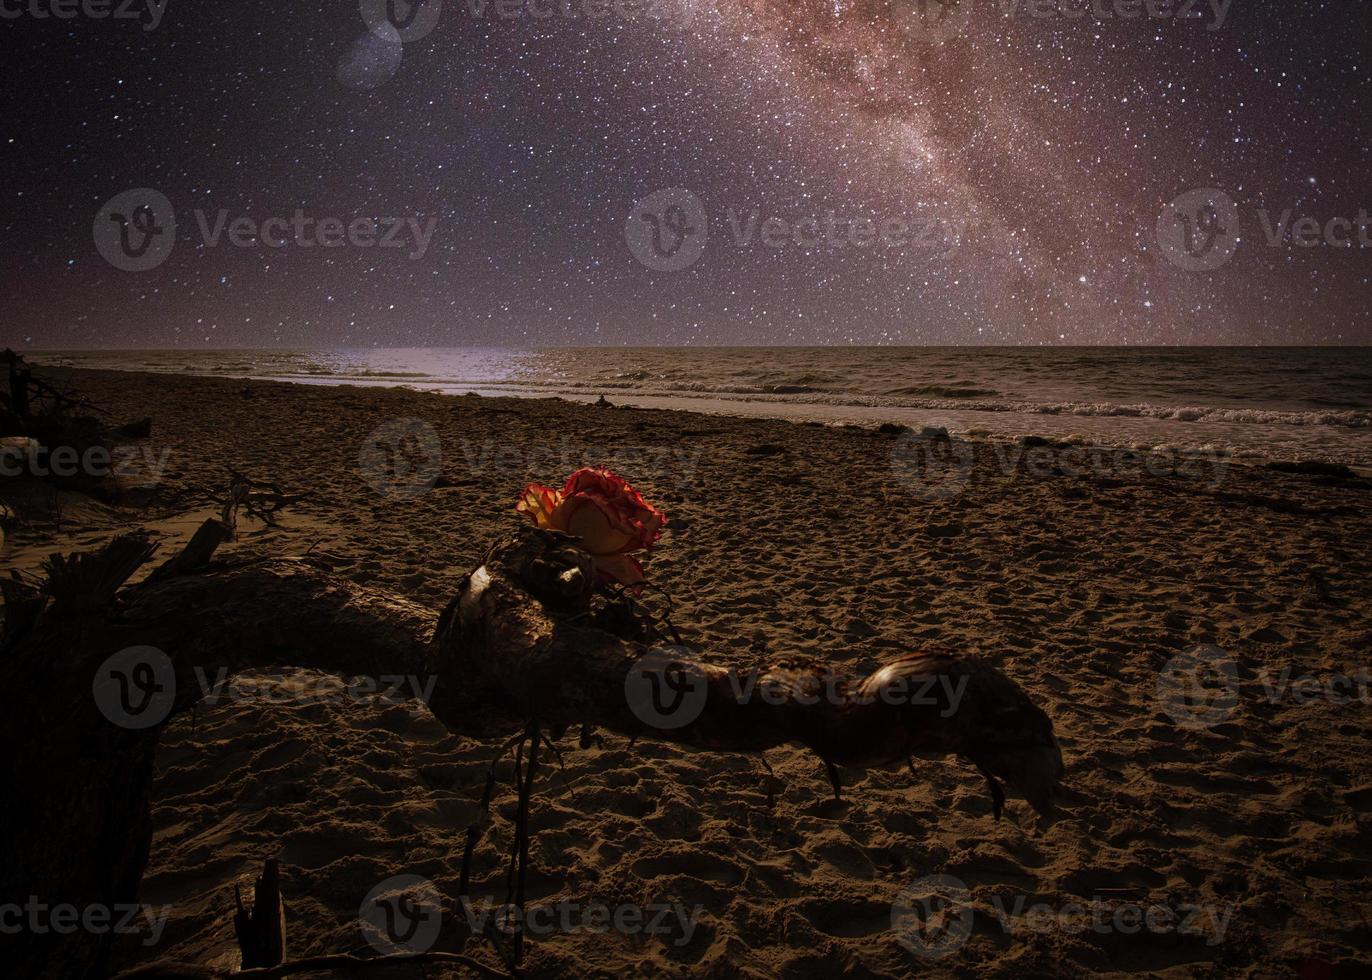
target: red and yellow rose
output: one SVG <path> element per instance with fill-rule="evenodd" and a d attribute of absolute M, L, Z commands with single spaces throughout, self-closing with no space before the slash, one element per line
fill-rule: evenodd
<path fill-rule="evenodd" d="M 515 508 L 541 528 L 562 531 L 579 539 L 581 547 L 594 557 L 597 570 L 602 578 L 631 587 L 640 587 L 645 580 L 642 567 L 632 554 L 650 550 L 666 523 L 665 515 L 643 499 L 642 495 L 618 475 L 607 469 L 586 467 L 571 473 L 561 491 L 538 484 L 529 484 Z"/>

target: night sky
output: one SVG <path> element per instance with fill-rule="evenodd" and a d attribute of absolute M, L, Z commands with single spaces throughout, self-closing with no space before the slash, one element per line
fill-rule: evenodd
<path fill-rule="evenodd" d="M 1202 0 L 1179 20 L 1176 3 L 1129 0 L 1023 0 L 966 0 L 946 11 L 934 0 L 620 0 L 533 0 L 530 6 L 450 0 L 387 24 L 384 1 L 167 0 L 158 23 L 142 2 L 118 19 L 36 17 L 72 0 L 2 0 L 7 89 L 0 130 L 4 159 L 0 343 L 28 347 L 418 346 L 636 344 L 1232 344 L 1372 343 L 1372 228 L 1356 225 L 1372 211 L 1372 12 L 1364 1 Z M 233 246 L 228 224 L 277 218 L 273 249 L 245 230 Z M 124 231 L 130 250 L 154 267 L 128 272 L 104 258 Z M 174 237 L 143 197 L 111 198 L 144 187 L 164 195 L 176 224 Z M 1267 238 L 1289 208 L 1289 233 L 1305 217 L 1308 246 Z M 298 242 L 289 224 L 298 210 L 310 223 Z"/>

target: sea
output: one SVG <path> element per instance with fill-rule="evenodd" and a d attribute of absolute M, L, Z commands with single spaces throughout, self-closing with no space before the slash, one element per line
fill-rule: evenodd
<path fill-rule="evenodd" d="M 659 348 L 600 347 L 555 349 L 485 348 L 397 348 L 27 351 L 30 361 L 88 368 L 273 380 L 305 384 L 398 386 L 456 394 L 596 400 L 602 396 L 615 404 L 834 424 L 943 426 L 956 436 L 1012 440 L 1031 435 L 1088 444 L 1209 453 L 1272 460 L 1315 459 L 1372 468 L 1372 348 L 987 347 Z"/>

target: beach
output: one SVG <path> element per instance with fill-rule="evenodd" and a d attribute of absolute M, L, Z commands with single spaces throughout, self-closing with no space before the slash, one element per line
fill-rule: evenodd
<path fill-rule="evenodd" d="M 646 564 L 649 581 L 670 593 L 681 638 L 704 659 L 744 668 L 764 657 L 813 656 L 865 673 L 885 657 L 931 644 L 984 657 L 1016 681 L 1053 720 L 1076 801 L 1042 830 L 1019 799 L 995 822 L 983 779 L 958 760 L 916 761 L 917 769 L 845 773 L 845 799 L 834 801 L 819 759 L 790 747 L 757 757 L 697 752 L 611 734 L 586 749 L 569 732 L 559 745 L 566 767 L 545 769 L 533 797 L 530 904 L 564 909 L 527 948 L 527 976 L 853 977 L 948 976 L 1355 976 L 1372 968 L 1372 761 L 1366 751 L 1372 660 L 1372 480 L 1215 454 L 1108 449 L 1047 437 L 1028 441 L 951 439 L 894 425 L 845 425 L 429 391 L 59 368 L 43 372 L 91 397 L 116 422 L 152 417 L 151 436 L 118 447 L 109 500 L 30 493 L 6 537 L 0 568 L 34 572 L 47 554 L 92 549 L 127 528 L 148 528 L 169 556 L 219 507 L 235 472 L 305 497 L 282 510 L 275 528 L 245 517 L 224 555 L 327 553 L 346 579 L 442 609 L 491 544 L 522 522 L 512 508 L 527 482 L 555 485 L 583 464 L 615 469 L 669 516 L 667 528 Z M 234 963 L 233 887 L 248 889 L 264 858 L 281 858 L 291 955 L 368 950 L 358 908 L 373 887 L 397 875 L 416 874 L 450 897 L 496 743 L 444 728 L 417 698 L 349 693 L 320 676 L 294 670 L 273 678 L 241 678 L 168 726 L 157 755 L 152 850 L 139 901 L 169 912 L 154 944 L 144 935 L 119 937 L 115 965 L 125 969 L 164 958 L 220 966 Z M 902 929 L 899 914 L 936 875 L 962 886 L 967 935 L 941 947 Z M 474 864 L 473 894 L 501 903 L 514 790 L 504 778 Z M 1169 684 L 1197 662 L 1231 682 L 1229 701 L 1179 702 Z M 462 949 L 467 913 L 446 903 L 436 949 Z"/>

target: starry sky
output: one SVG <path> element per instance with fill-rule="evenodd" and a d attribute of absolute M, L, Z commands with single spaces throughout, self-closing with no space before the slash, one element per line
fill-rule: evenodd
<path fill-rule="evenodd" d="M 1364 0 L 1201 0 L 1182 18 L 1177 0 L 1117 0 L 769 0 L 501 0 L 430 0 L 420 9 L 370 0 L 129 3 L 128 17 L 46 17 L 53 0 L 7 0 L 0 28 L 10 70 L 0 136 L 6 174 L 0 223 L 1 344 L 38 348 L 140 347 L 785 344 L 1372 344 L 1372 236 L 1356 224 L 1372 207 L 1372 97 L 1367 56 L 1372 14 Z M 99 228 L 142 233 L 110 199 L 136 188 L 157 191 L 175 215 L 162 260 L 142 272 L 118 267 L 101 251 Z M 288 222 L 298 212 L 311 221 L 378 222 L 401 247 L 304 237 L 272 249 L 248 233 L 233 245 L 227 223 Z M 700 235 L 689 265 L 663 269 L 640 259 L 628 230 L 660 229 L 667 250 Z M 1195 225 L 1185 248 L 1222 247 L 1214 268 L 1196 268 L 1161 229 Z M 1167 216 L 1199 192 L 1227 200 L 1216 227 L 1201 207 L 1183 221 Z M 642 214 L 644 200 L 669 189 L 687 212 Z M 1299 245 L 1293 230 L 1304 217 L 1320 229 Z"/>

